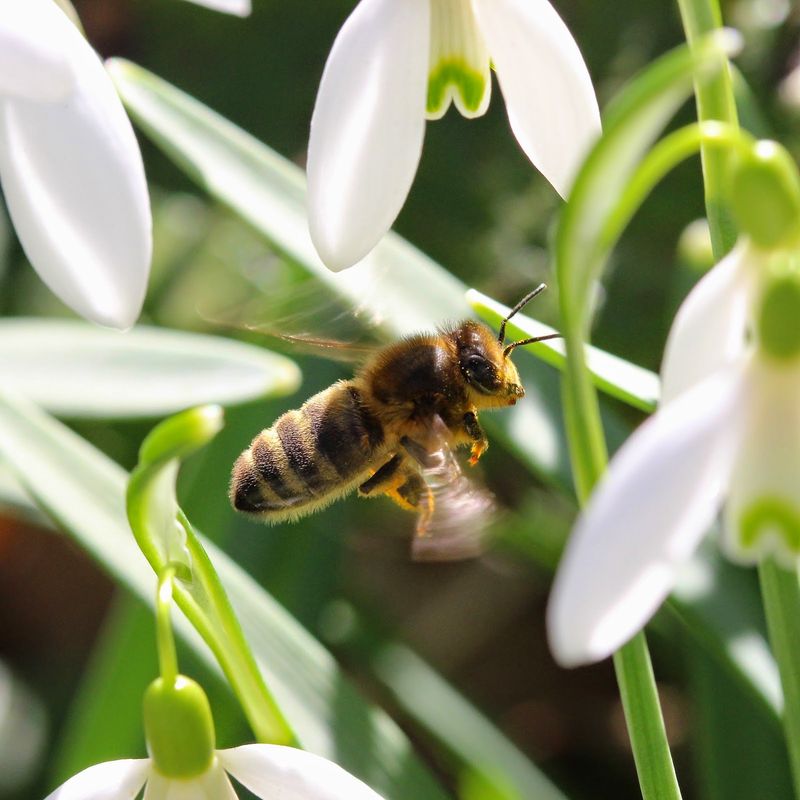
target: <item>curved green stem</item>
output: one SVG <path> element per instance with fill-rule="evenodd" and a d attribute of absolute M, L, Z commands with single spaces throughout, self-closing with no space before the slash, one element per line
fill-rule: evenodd
<path fill-rule="evenodd" d="M 158 658 L 161 677 L 165 686 L 173 686 L 178 675 L 178 664 L 175 644 L 171 621 L 171 614 L 173 595 L 173 582 L 176 573 L 175 566 L 168 565 L 162 571 L 159 577 L 156 599 L 156 623 Z"/>
<path fill-rule="evenodd" d="M 222 410 L 212 405 L 186 411 L 165 420 L 148 435 L 140 450 L 139 463 L 130 476 L 127 492 L 128 519 L 138 545 L 158 576 L 162 576 L 168 568 L 174 571 L 174 580 L 169 581 L 170 591 L 176 603 L 213 652 L 239 700 L 257 738 L 266 743 L 289 744 L 294 741 L 294 735 L 276 700 L 266 685 L 219 577 L 189 521 L 178 506 L 175 496 L 175 486 L 180 460 L 210 440 L 222 426 Z M 159 616 L 159 626 L 169 623 Z"/>
<path fill-rule="evenodd" d="M 726 196 L 729 155 L 725 150 L 704 147 L 702 152 L 706 209 L 714 254 L 718 260 L 732 248 L 737 238 L 737 231 Z M 724 55 L 719 55 L 723 63 L 713 74 L 696 79 L 695 89 L 698 117 L 700 122 L 715 120 L 738 126 L 738 116 L 733 92 L 730 68 Z M 677 0 L 687 41 L 693 46 L 703 37 L 723 26 L 718 0 Z"/>

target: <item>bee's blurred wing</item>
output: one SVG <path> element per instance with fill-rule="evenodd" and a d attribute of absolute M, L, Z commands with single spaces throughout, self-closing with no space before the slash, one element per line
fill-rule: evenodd
<path fill-rule="evenodd" d="M 299 283 L 275 287 L 268 293 L 252 293 L 250 298 L 231 307 L 201 310 L 201 315 L 215 326 L 253 332 L 270 339 L 268 346 L 295 354 L 306 354 L 349 363 L 362 363 L 377 348 L 386 343 L 387 337 L 378 321 L 363 308 L 348 306 L 319 281 L 307 278 Z"/>
<path fill-rule="evenodd" d="M 411 551 L 413 559 L 417 561 L 439 561 L 458 560 L 477 557 L 485 550 L 489 525 L 495 517 L 496 505 L 494 497 L 488 490 L 469 479 L 462 470 L 448 442 L 449 435 L 442 419 L 437 416 L 432 421 L 430 441 L 424 452 L 415 452 L 414 447 L 408 451 L 419 465 L 421 475 L 428 490 L 428 505 L 423 498 Z"/>

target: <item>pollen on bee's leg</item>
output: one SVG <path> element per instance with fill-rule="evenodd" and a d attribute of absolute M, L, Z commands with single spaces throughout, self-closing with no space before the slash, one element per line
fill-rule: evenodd
<path fill-rule="evenodd" d="M 468 463 L 472 466 L 476 465 L 483 454 L 488 448 L 488 443 L 485 439 L 480 441 L 477 441 L 472 444 L 470 457 Z"/>
<path fill-rule="evenodd" d="M 437 119 L 443 116 L 452 101 L 464 117 L 472 118 L 484 114 L 488 106 L 491 91 L 490 56 L 469 2 L 462 0 L 431 0 L 431 20 L 429 73 L 426 112 L 428 119 Z"/>

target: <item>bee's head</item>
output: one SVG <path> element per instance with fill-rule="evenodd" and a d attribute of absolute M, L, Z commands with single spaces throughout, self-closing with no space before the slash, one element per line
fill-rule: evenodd
<path fill-rule="evenodd" d="M 459 366 L 475 406 L 480 407 L 492 407 L 512 405 L 525 394 L 516 367 L 504 352 L 504 348 L 495 335 L 487 326 L 471 321 L 466 321 L 460 325 L 456 332 L 456 341 L 458 349 Z"/>
<path fill-rule="evenodd" d="M 486 407 L 514 405 L 525 393 L 520 381 L 518 372 L 510 357 L 514 347 L 560 336 L 552 334 L 522 340 L 504 345 L 506 323 L 532 299 L 547 287 L 541 283 L 537 288 L 524 297 L 510 312 L 502 322 L 497 336 L 486 326 L 470 321 L 464 322 L 455 332 L 460 369 L 470 391 L 474 404 L 478 407 Z"/>

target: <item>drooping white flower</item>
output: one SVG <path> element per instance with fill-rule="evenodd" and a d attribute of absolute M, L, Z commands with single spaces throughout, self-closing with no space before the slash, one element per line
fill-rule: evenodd
<path fill-rule="evenodd" d="M 257 797 L 266 800 L 380 800 L 380 796 L 361 781 L 337 765 L 319 756 L 291 747 L 263 744 L 252 744 L 230 749 L 217 751 L 210 767 L 201 775 L 188 779 L 167 778 L 159 773 L 150 759 L 128 759 L 102 763 L 91 767 L 74 776 L 48 796 L 47 800 L 132 800 L 145 787 L 144 800 L 237 800 L 227 772 Z"/>
<path fill-rule="evenodd" d="M 149 199 L 140 151 L 129 120 L 99 58 L 70 21 L 52 0 L 0 0 L 0 181 L 9 213 L 24 251 L 43 281 L 72 309 L 95 322 L 125 329 L 134 323 L 140 311 L 148 279 L 152 243 Z"/>
<path fill-rule="evenodd" d="M 191 2 L 222 12 L 244 17 L 251 13 L 251 4 L 250 0 L 188 0 Z"/>
<path fill-rule="evenodd" d="M 794 169 L 789 191 L 774 179 L 775 155 L 765 146 L 755 150 L 752 184 L 771 187 L 764 197 L 746 191 L 747 207 L 759 206 L 739 224 L 759 239 L 758 245 L 747 237 L 700 281 L 680 307 L 668 340 L 663 369 L 663 397 L 660 409 L 634 432 L 613 459 L 577 522 L 558 570 L 548 609 L 548 632 L 554 657 L 565 667 L 605 659 L 641 629 L 671 591 L 682 568 L 724 504 L 721 544 L 726 555 L 739 563 L 754 564 L 769 555 L 789 567 L 797 566 L 800 555 L 800 248 L 800 189 Z"/>
<path fill-rule="evenodd" d="M 393 223 L 409 191 L 420 158 L 426 120 L 441 117 L 452 102 L 468 118 L 485 113 L 491 90 L 490 63 L 494 63 L 513 131 L 525 153 L 562 196 L 567 194 L 578 163 L 600 130 L 599 110 L 590 78 L 577 45 L 560 17 L 547 0 L 361 0 L 338 34 L 326 64 L 312 119 L 308 155 L 309 216 L 312 239 L 323 261 L 333 270 L 348 267 L 367 254 Z"/>

